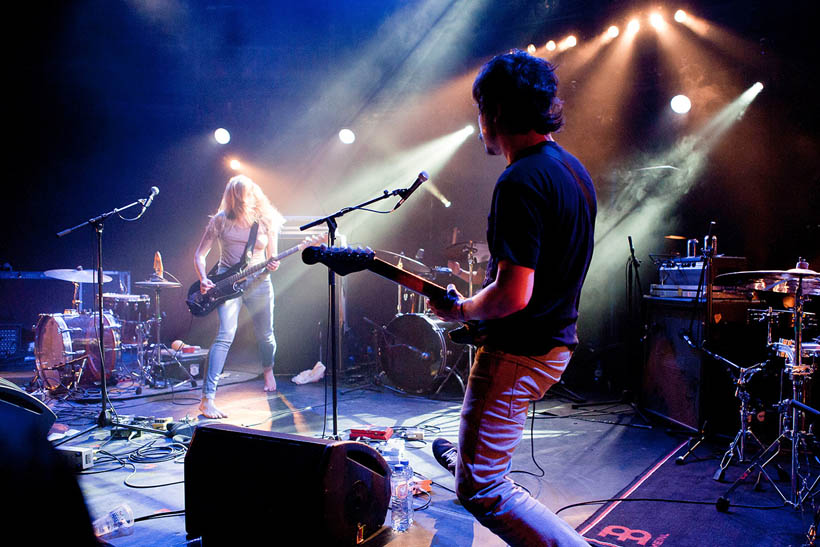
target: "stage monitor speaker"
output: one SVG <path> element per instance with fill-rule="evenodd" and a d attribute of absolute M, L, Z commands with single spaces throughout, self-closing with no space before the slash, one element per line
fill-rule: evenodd
<path fill-rule="evenodd" d="M 317 439 L 281 433 L 268 432 L 224 424 L 208 424 L 195 428 L 185 460 L 185 496 L 186 530 L 189 540 L 201 537 L 204 545 L 241 544 L 263 540 L 267 543 L 277 538 L 298 537 L 300 545 L 357 545 L 383 527 L 390 498 L 390 478 L 388 465 L 377 451 L 363 443 Z"/>
<path fill-rule="evenodd" d="M 28 431 L 45 438 L 56 419 L 56 415 L 50 408 L 38 399 L 25 392 L 15 384 L 3 378 L 0 378 L 0 424 L 4 424 L 3 429 L 13 429 L 21 431 Z"/>

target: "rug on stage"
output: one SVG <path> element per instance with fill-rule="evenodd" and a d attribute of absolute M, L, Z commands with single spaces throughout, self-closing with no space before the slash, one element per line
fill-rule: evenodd
<path fill-rule="evenodd" d="M 725 495 L 734 481 L 738 479 L 750 463 L 732 464 L 726 472 L 726 482 L 715 482 L 712 477 L 720 461 L 712 454 L 702 459 L 687 459 L 684 465 L 676 465 L 676 457 L 686 451 L 686 442 L 650 467 L 626 488 L 577 528 L 592 546 L 634 547 L 742 546 L 754 547 L 799 546 L 806 544 L 806 535 L 813 521 L 813 514 L 808 500 L 803 511 L 783 505 L 783 500 L 772 484 L 764 478 L 761 482 L 762 492 L 754 489 L 756 472 L 747 477 L 729 496 L 730 507 L 728 512 L 718 512 L 715 503 L 718 498 Z M 778 481 L 778 473 L 771 465 L 765 468 L 783 494 L 790 497 L 789 481 Z M 781 454 L 778 461 L 783 469 L 790 469 L 787 454 Z M 726 446 L 715 449 L 719 455 Z M 671 501 L 643 501 L 639 500 L 675 500 Z M 710 449 L 702 448 L 704 454 Z"/>

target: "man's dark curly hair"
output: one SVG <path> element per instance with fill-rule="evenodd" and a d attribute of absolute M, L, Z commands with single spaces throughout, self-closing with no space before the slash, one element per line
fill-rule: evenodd
<path fill-rule="evenodd" d="M 557 96 L 557 88 L 558 82 L 553 65 L 543 59 L 532 56 L 522 50 L 514 50 L 509 53 L 496 56 L 482 67 L 473 85 L 472 94 L 485 120 L 495 119 L 495 126 L 498 131 L 509 134 L 523 134 L 532 130 L 545 135 L 559 130 L 563 126 L 562 103 Z"/>

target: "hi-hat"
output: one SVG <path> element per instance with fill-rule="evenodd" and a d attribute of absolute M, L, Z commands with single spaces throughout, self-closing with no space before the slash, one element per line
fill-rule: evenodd
<path fill-rule="evenodd" d="M 468 258 L 471 251 L 475 261 L 480 263 L 485 262 L 490 259 L 490 254 L 488 244 L 483 242 L 466 241 L 453 244 L 445 248 L 445 255 L 447 259 L 456 261 L 462 259 Z"/>
<path fill-rule="evenodd" d="M 405 255 L 385 250 L 376 249 L 375 252 L 377 257 L 397 266 L 400 260 L 403 269 L 416 273 L 423 274 L 427 274 L 431 273 L 432 269 L 419 261 Z"/>
<path fill-rule="evenodd" d="M 76 283 L 96 283 L 97 279 L 96 270 L 71 269 L 54 269 L 43 272 L 45 276 L 56 279 Z M 102 278 L 104 283 L 113 280 L 110 276 L 103 274 Z"/>

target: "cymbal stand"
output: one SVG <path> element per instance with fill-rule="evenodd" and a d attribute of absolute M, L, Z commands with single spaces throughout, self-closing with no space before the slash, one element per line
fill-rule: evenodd
<path fill-rule="evenodd" d="M 149 371 L 150 384 L 155 388 L 168 386 L 165 369 L 166 365 L 162 360 L 162 354 L 163 350 L 172 353 L 162 342 L 161 333 L 162 315 L 161 317 L 160 298 L 161 286 L 154 286 L 155 296 L 155 315 L 154 319 L 156 326 L 156 339 L 145 366 L 151 371 L 158 370 L 162 376 L 162 381 L 158 381 L 156 375 Z M 185 374 L 187 378 L 170 387 L 175 389 L 190 381 L 191 387 L 196 387 L 197 383 L 195 379 L 176 357 L 176 351 L 172 355 L 172 360 L 171 364 L 178 366 Z"/>

